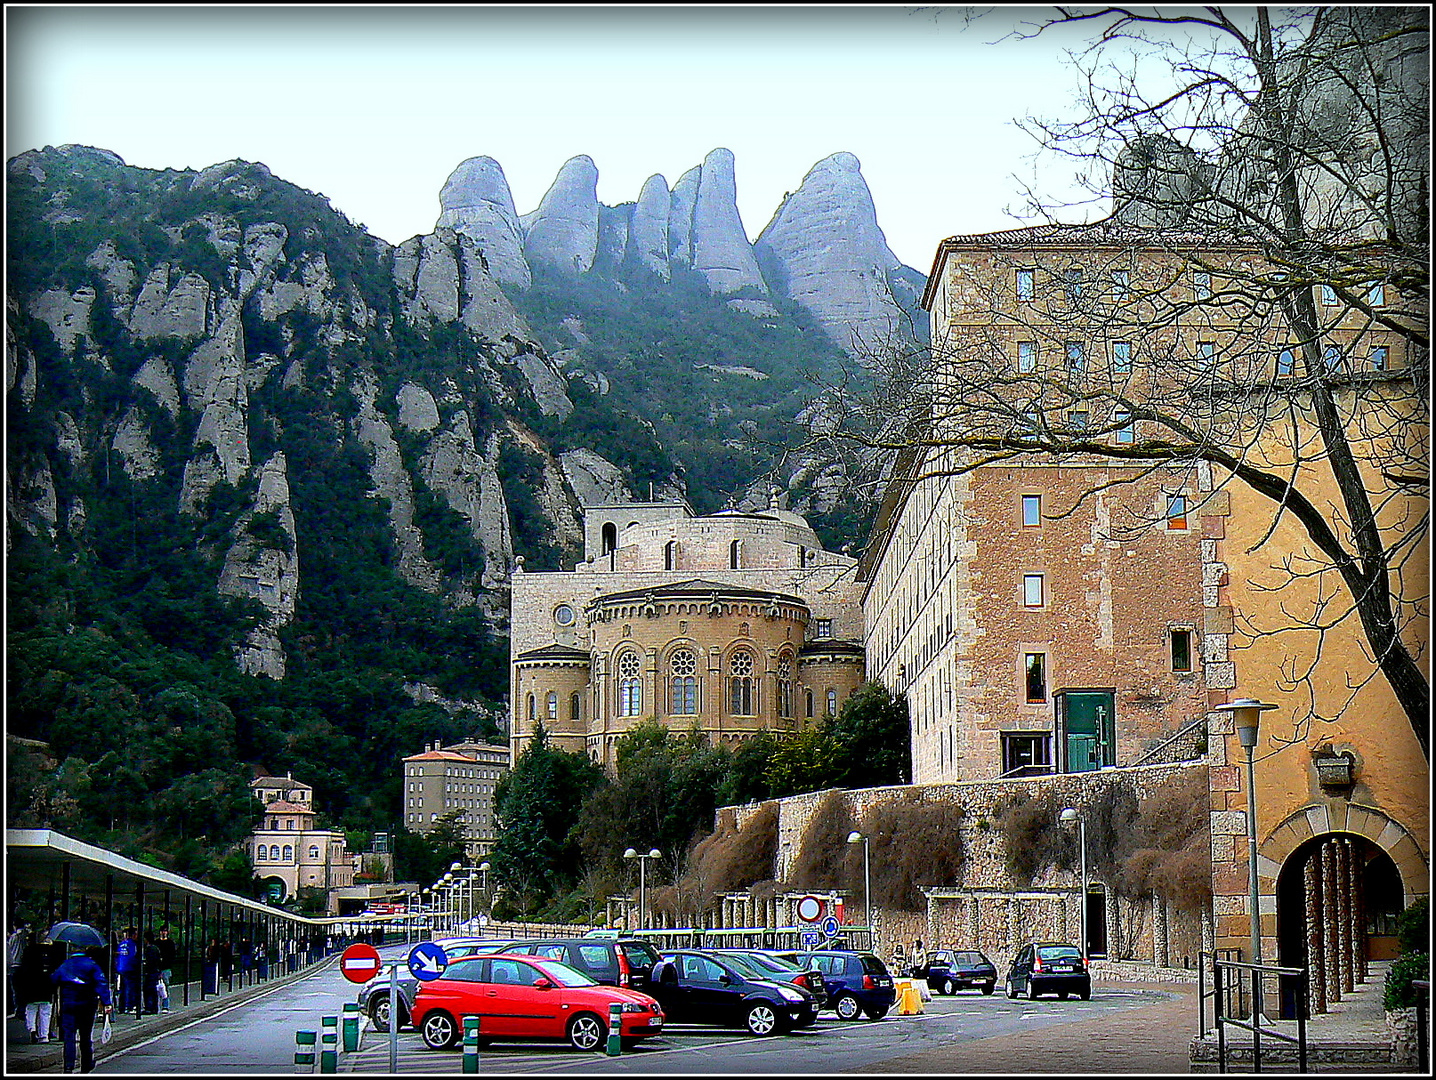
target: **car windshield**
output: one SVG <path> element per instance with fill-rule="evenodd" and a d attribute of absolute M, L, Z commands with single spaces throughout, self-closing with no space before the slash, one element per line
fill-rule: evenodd
<path fill-rule="evenodd" d="M 779 958 L 756 953 L 742 954 L 744 958 L 749 960 L 753 965 L 766 971 L 786 975 L 797 973 L 801 973 L 803 969 L 794 964 Z"/>
<path fill-rule="evenodd" d="M 599 984 L 590 977 L 562 962 L 550 960 L 535 961 L 535 966 L 556 983 L 566 987 L 595 986 Z"/>
<path fill-rule="evenodd" d="M 972 965 L 977 965 L 987 963 L 985 956 L 978 952 L 965 952 L 957 954 L 957 961 L 963 964 Z"/>
<path fill-rule="evenodd" d="M 746 955 L 729 953 L 719 954 L 723 962 L 734 968 L 740 973 L 750 978 L 765 979 L 769 977 L 769 972 L 763 969 L 757 962 Z"/>
<path fill-rule="evenodd" d="M 865 974 L 877 976 L 888 976 L 889 972 L 880 958 L 872 954 L 864 954 L 859 957 Z"/>
<path fill-rule="evenodd" d="M 1074 946 L 1066 945 L 1042 945 L 1037 947 L 1037 956 L 1043 960 L 1068 959 L 1080 959 L 1081 955 L 1080 950 Z"/>
<path fill-rule="evenodd" d="M 617 943 L 617 948 L 621 951 L 631 968 L 650 968 L 659 958 L 657 949 L 647 942 L 626 941 Z"/>

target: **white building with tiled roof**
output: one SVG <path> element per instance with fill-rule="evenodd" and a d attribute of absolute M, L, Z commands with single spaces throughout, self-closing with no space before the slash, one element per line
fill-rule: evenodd
<path fill-rule="evenodd" d="M 265 814 L 252 833 L 249 850 L 255 873 L 269 888 L 271 898 L 278 900 L 289 898 L 303 886 L 329 890 L 351 887 L 354 882 L 354 868 L 343 831 L 318 828 L 311 786 L 294 780 L 287 774 L 284 778 L 263 776 L 251 781 L 250 788 L 265 808 Z"/>
<path fill-rule="evenodd" d="M 426 746 L 423 752 L 405 758 L 403 762 L 403 821 L 410 831 L 424 833 L 435 827 L 441 817 L 460 810 L 466 841 L 466 854 L 477 858 L 490 850 L 495 840 L 494 811 L 494 793 L 498 782 L 508 772 L 510 765 L 510 748 L 471 741 L 442 746 L 437 742 Z"/>

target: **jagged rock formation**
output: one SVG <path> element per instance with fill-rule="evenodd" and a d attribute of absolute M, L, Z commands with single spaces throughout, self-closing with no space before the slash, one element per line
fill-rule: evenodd
<path fill-rule="evenodd" d="M 670 193 L 663 175 L 655 174 L 645 182 L 632 213 L 626 256 L 631 261 L 666 281 L 670 278 L 669 257 L 669 222 L 671 210 Z"/>
<path fill-rule="evenodd" d="M 710 152 L 705 159 L 699 175 L 690 235 L 690 263 L 707 281 L 711 290 L 720 294 L 732 294 L 750 290 L 764 295 L 768 291 L 747 238 L 737 208 L 733 153 L 721 148 Z"/>
<path fill-rule="evenodd" d="M 837 153 L 816 164 L 805 177 L 800 188 L 785 199 L 754 245 L 774 292 L 783 293 L 808 309 L 835 341 L 857 352 L 905 331 L 906 309 L 896 296 L 890 279 L 903 265 L 889 249 L 878 223 L 872 198 L 854 154 Z"/>
<path fill-rule="evenodd" d="M 596 194 L 598 171 L 592 159 L 580 154 L 566 161 L 534 214 L 525 219 L 524 254 L 531 265 L 541 265 L 561 273 L 583 273 L 592 267 L 597 249 L 599 226 L 599 206 Z"/>
<path fill-rule="evenodd" d="M 488 273 L 499 283 L 523 289 L 531 285 L 531 274 L 524 256 L 524 236 L 503 169 L 497 161 L 484 155 L 463 161 L 449 177 L 440 193 L 441 212 L 436 228 L 448 228 L 470 237 L 483 253 Z"/>

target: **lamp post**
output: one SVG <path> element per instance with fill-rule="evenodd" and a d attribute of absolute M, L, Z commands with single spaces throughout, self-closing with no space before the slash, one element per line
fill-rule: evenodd
<path fill-rule="evenodd" d="M 1259 902 L 1256 803 L 1254 783 L 1254 750 L 1257 745 L 1261 712 L 1278 707 L 1249 698 L 1239 699 L 1217 707 L 1215 711 L 1231 713 L 1234 728 L 1246 755 L 1247 821 L 1249 868 L 1250 940 L 1251 960 L 1252 964 L 1260 964 L 1262 959 Z M 1253 971 L 1253 1019 L 1256 1023 L 1262 1014 L 1261 987 L 1260 972 Z"/>
<path fill-rule="evenodd" d="M 1075 808 L 1067 807 L 1060 812 L 1059 821 L 1068 828 L 1075 824 L 1078 828 L 1079 834 L 1081 889 L 1079 904 L 1081 951 L 1084 967 L 1088 965 L 1088 955 L 1087 868 L 1085 850 L 1085 820 Z"/>
<path fill-rule="evenodd" d="M 865 918 L 871 935 L 873 921 L 870 904 L 870 874 L 869 851 L 869 839 L 863 834 L 855 830 L 849 833 L 846 839 L 847 844 L 863 843 L 864 873 L 864 908 Z"/>
<path fill-rule="evenodd" d="M 634 848 L 629 847 L 624 853 L 624 859 L 638 859 L 640 867 L 640 889 L 639 920 L 641 925 L 647 926 L 646 901 L 646 860 L 660 857 L 661 853 L 657 848 L 653 848 L 646 854 L 641 854 Z"/>
<path fill-rule="evenodd" d="M 481 890 L 483 894 L 484 911 L 486 916 L 491 916 L 492 910 L 492 899 L 489 892 L 489 888 L 488 877 L 491 866 L 487 860 L 479 864 L 478 869 L 481 875 Z"/>

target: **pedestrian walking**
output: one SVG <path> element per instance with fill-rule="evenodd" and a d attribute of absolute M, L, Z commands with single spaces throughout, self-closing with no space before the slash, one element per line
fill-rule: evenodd
<path fill-rule="evenodd" d="M 218 984 L 221 952 L 218 939 L 212 937 L 205 953 L 205 963 L 203 993 L 213 994 L 218 992 Z"/>
<path fill-rule="evenodd" d="M 158 985 L 161 980 L 161 955 L 153 931 L 145 931 L 141 970 L 144 1000 L 144 1011 L 148 1014 L 157 1014 L 159 1010 L 158 997 Z"/>
<path fill-rule="evenodd" d="M 23 1007 L 17 999 L 15 977 L 28 941 L 28 932 L 26 924 L 19 920 L 7 938 L 7 995 L 11 1013 L 17 1017 L 22 1014 Z"/>
<path fill-rule="evenodd" d="M 111 992 L 103 971 L 93 959 L 77 948 L 72 948 L 69 957 L 51 974 L 51 983 L 59 989 L 60 1032 L 64 1042 L 64 1072 L 75 1072 L 77 1045 L 81 1073 L 93 1072 L 94 1067 L 92 1032 L 97 1010 L 101 1008 L 106 1016 L 111 1012 Z"/>
<path fill-rule="evenodd" d="M 124 1013 L 134 1010 L 138 1011 L 140 1007 L 141 967 L 141 957 L 135 929 L 127 926 L 116 950 L 115 969 L 119 982 L 119 1012 Z"/>
<path fill-rule="evenodd" d="M 55 987 L 50 978 L 57 965 L 52 946 L 47 936 L 26 945 L 15 974 L 16 995 L 31 1043 L 49 1042 L 55 992 Z"/>
<path fill-rule="evenodd" d="M 170 1010 L 169 989 L 173 984 L 173 974 L 177 959 L 177 945 L 170 937 L 170 929 L 166 926 L 160 930 L 157 944 L 160 954 L 160 982 L 158 986 L 158 994 L 161 1011 L 166 1012 Z"/>

